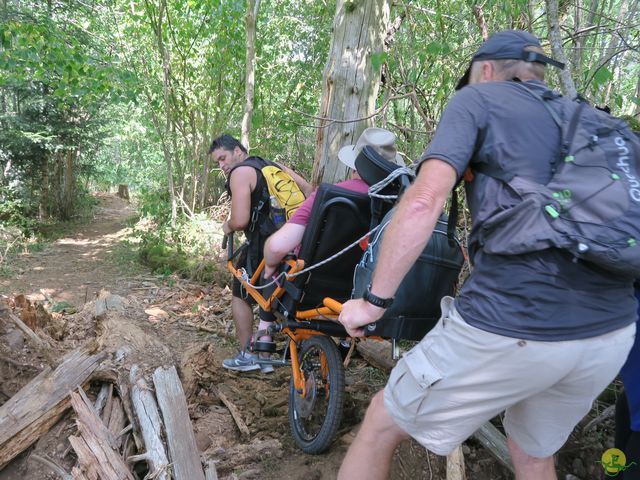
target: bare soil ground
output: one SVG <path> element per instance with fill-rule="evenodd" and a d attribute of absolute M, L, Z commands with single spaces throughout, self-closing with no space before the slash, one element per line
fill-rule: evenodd
<path fill-rule="evenodd" d="M 236 351 L 228 288 L 197 284 L 178 279 L 157 277 L 139 268 L 133 268 L 121 242 L 128 233 L 125 221 L 136 213 L 125 201 L 110 195 L 103 195 L 92 222 L 36 253 L 17 258 L 12 267 L 14 277 L 0 279 L 0 299 L 17 309 L 16 298 L 23 294 L 30 301 L 48 308 L 67 302 L 70 306 L 64 311 L 37 319 L 60 355 L 110 330 L 109 344 L 125 338 L 142 353 L 135 361 L 149 365 L 176 365 L 183 384 L 199 449 L 203 457 L 215 459 L 219 477 L 223 479 L 281 479 L 319 480 L 335 478 L 337 471 L 371 396 L 385 384 L 386 376 L 356 357 L 348 368 L 344 419 L 340 434 L 327 453 L 316 456 L 307 455 L 298 450 L 290 436 L 287 418 L 287 403 L 290 373 L 287 368 L 277 368 L 273 374 L 229 372 L 221 367 L 222 360 Z M 70 472 L 76 459 L 67 439 L 76 427 L 68 414 L 33 446 L 0 471 L 0 480 L 61 478 L 31 458 L 34 453 L 45 455 Z M 596 462 L 611 443 L 611 419 L 606 419 L 588 433 L 576 432 L 559 458 L 560 479 L 571 473 L 581 480 L 603 478 Z M 42 370 L 42 362 L 15 332 L 3 331 L 0 323 L 0 406 Z M 445 458 L 428 454 L 414 442 L 404 442 L 394 460 L 391 479 L 445 479 Z M 464 447 L 468 479 L 499 480 L 510 478 L 509 474 L 480 446 L 469 440 Z M 92 316 L 93 301 L 102 289 L 126 298 L 125 314 L 117 321 L 98 326 Z M 229 411 L 216 394 L 221 389 L 238 408 L 252 435 L 242 438 Z"/>

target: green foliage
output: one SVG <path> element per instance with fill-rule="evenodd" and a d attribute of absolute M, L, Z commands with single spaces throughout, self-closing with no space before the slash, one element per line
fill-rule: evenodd
<path fill-rule="evenodd" d="M 608 68 L 604 67 L 599 67 L 601 68 L 597 68 L 593 74 L 593 82 L 596 87 L 600 87 L 611 81 L 613 78 L 613 74 Z"/>
<path fill-rule="evenodd" d="M 631 129 L 635 132 L 640 133 L 640 120 L 638 117 L 629 115 L 625 115 L 620 117 L 626 121 Z"/>
<path fill-rule="evenodd" d="M 0 225 L 16 227 L 21 231 L 28 234 L 33 232 L 37 223 L 30 214 L 32 209 L 27 200 L 21 197 L 16 190 L 9 187 L 4 187 L 0 185 Z"/>
<path fill-rule="evenodd" d="M 77 310 L 74 306 L 69 303 L 65 301 L 60 301 L 62 302 L 57 302 L 53 304 L 50 308 L 51 313 L 61 313 L 72 314 L 77 312 Z"/>
<path fill-rule="evenodd" d="M 2 99 L 0 141 L 0 166 L 6 173 L 5 180 L 22 186 L 21 197 L 33 207 L 39 206 L 41 212 L 63 219 L 70 219 L 81 206 L 74 203 L 83 196 L 76 190 L 76 177 L 91 170 L 92 156 L 101 143 L 100 128 L 108 120 L 103 111 L 105 106 L 135 99 L 137 89 L 129 72 L 121 68 L 114 52 L 106 22 L 110 17 L 107 1 L 90 5 L 55 2 L 15 1 L 8 0 L 0 28 L 0 95 Z"/>
<path fill-rule="evenodd" d="M 220 265 L 216 252 L 220 252 L 219 245 L 221 238 L 218 234 L 220 225 L 208 219 L 205 214 L 198 214 L 192 218 L 180 217 L 175 227 L 170 226 L 170 205 L 167 201 L 167 195 L 163 192 L 153 191 L 142 194 L 139 199 L 141 211 L 143 215 L 142 220 L 136 228 L 135 235 L 140 238 L 139 253 L 141 260 L 157 273 L 165 275 L 175 273 L 184 277 L 206 282 L 228 283 L 229 277 L 224 267 Z"/>
<path fill-rule="evenodd" d="M 6 0 L 6 9 L 0 12 L 0 157 L 0 220 L 28 232 L 36 230 L 35 216 L 69 218 L 88 211 L 86 189 L 108 190 L 125 183 L 132 194 L 140 198 L 143 218 L 153 220 L 154 230 L 143 233 L 142 252 L 151 251 L 151 261 L 172 271 L 195 272 L 211 247 L 197 213 L 220 201 L 224 180 L 216 166 L 207 164 L 207 148 L 213 137 L 225 132 L 239 136 L 244 104 L 246 46 L 244 27 L 246 3 L 241 1 L 194 0 L 101 0 L 79 2 Z M 376 106 L 382 110 L 373 122 L 397 132 L 400 150 L 410 159 L 419 158 L 472 55 L 482 41 L 480 24 L 484 22 L 489 33 L 506 28 L 530 29 L 542 39 L 548 51 L 546 5 L 540 1 L 415 0 L 391 3 L 391 21 L 401 20 L 385 51 L 372 53 L 371 64 L 384 80 Z M 304 173 L 310 173 L 314 155 L 317 117 L 336 3 L 311 0 L 273 0 L 262 2 L 257 16 L 256 85 L 250 142 L 253 153 L 292 165 Z M 560 2 L 560 20 L 569 67 L 578 88 L 593 103 L 608 103 L 616 114 L 637 115 L 640 105 L 638 86 L 640 59 L 637 46 L 640 27 L 620 1 L 595 3 L 596 12 L 569 2 Z M 169 183 L 189 208 L 188 215 L 173 222 Z M 559 85 L 554 72 L 547 77 L 552 88 Z M 345 3 L 347 11 L 357 5 L 358 0 Z M 176 201 L 178 216 L 183 203 Z"/>

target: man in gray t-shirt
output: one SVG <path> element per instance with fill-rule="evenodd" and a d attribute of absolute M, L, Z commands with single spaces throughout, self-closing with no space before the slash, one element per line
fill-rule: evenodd
<path fill-rule="evenodd" d="M 393 371 L 385 389 L 373 398 L 361 430 L 343 462 L 339 478 L 386 478 L 395 445 L 410 435 L 435 454 L 446 455 L 492 417 L 506 410 L 504 424 L 517 478 L 555 479 L 553 454 L 561 447 L 577 422 L 588 412 L 592 401 L 614 378 L 626 358 L 633 340 L 636 304 L 631 281 L 618 278 L 555 249 L 523 255 L 503 256 L 484 254 L 473 230 L 469 244 L 475 268 L 456 299 L 443 298 L 441 322 L 413 349 L 404 356 Z M 538 40 L 526 31 L 506 31 L 495 34 L 479 49 L 442 117 L 433 140 L 422 157 L 415 183 L 405 194 L 386 233 L 373 281 L 365 298 L 345 303 L 340 319 L 352 336 L 362 335 L 362 327 L 380 318 L 402 279 L 426 244 L 448 195 L 469 166 L 475 177 L 466 190 L 475 228 L 500 206 L 505 196 L 501 183 L 477 172 L 482 166 L 497 167 L 544 184 L 550 179 L 560 143 L 560 132 L 538 96 L 548 89 L 543 82 L 545 65 L 563 66 L 543 54 Z"/>

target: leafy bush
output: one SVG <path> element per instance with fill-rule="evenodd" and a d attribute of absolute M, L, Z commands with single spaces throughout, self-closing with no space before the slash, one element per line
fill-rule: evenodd
<path fill-rule="evenodd" d="M 222 235 L 219 222 L 211 221 L 203 212 L 190 217 L 180 215 L 174 228 L 171 224 L 171 206 L 166 192 L 146 191 L 139 196 L 140 209 L 142 216 L 134 230 L 140 241 L 139 253 L 141 260 L 155 272 L 166 275 L 173 273 L 202 282 L 214 282 L 220 285 L 228 284 L 231 278 L 220 261 L 221 250 L 220 245 Z"/>
<path fill-rule="evenodd" d="M 5 186 L 0 186 L 0 225 L 16 227 L 26 234 L 33 232 L 37 223 L 30 215 L 35 207 L 30 204 L 12 188 Z"/>

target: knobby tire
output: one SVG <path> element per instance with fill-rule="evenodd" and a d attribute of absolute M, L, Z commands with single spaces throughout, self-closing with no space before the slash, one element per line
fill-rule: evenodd
<path fill-rule="evenodd" d="M 344 369 L 339 351 L 335 343 L 330 337 L 323 335 L 314 335 L 303 342 L 299 351 L 299 361 L 308 385 L 316 388 L 309 388 L 309 393 L 304 400 L 296 391 L 292 378 L 290 384 L 289 407 L 289 419 L 290 429 L 295 442 L 307 454 L 319 454 L 325 451 L 334 439 L 340 425 L 343 411 L 344 385 Z M 326 358 L 327 372 L 326 378 L 322 373 L 321 360 L 322 354 Z"/>

